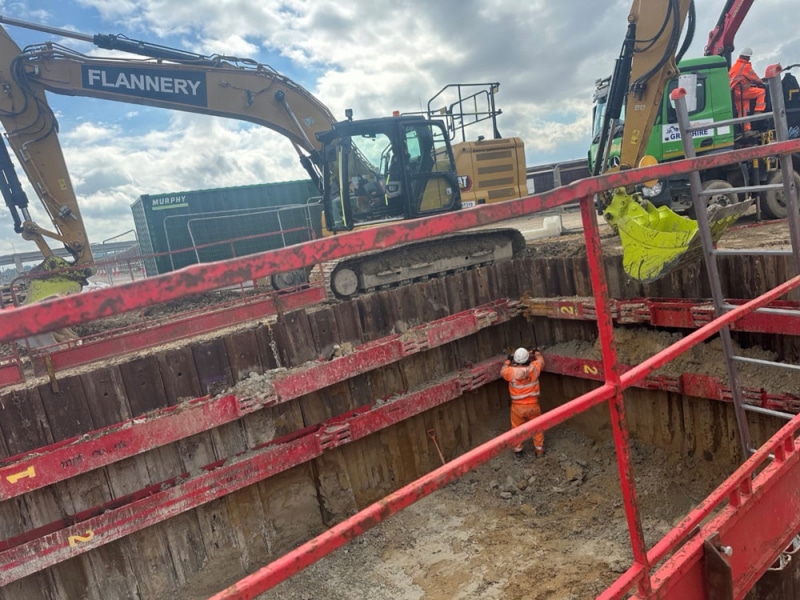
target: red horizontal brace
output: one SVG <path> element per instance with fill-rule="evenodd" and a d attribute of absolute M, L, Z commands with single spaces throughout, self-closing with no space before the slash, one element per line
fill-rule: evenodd
<path fill-rule="evenodd" d="M 717 400 L 732 401 L 730 388 L 724 385 L 722 379 L 714 376 L 696 373 L 684 373 L 678 376 L 673 376 L 652 374 L 635 385 L 635 387 L 673 392 L 695 397 Z M 602 361 L 558 355 L 546 352 L 545 372 L 600 381 L 605 381 Z M 742 387 L 743 396 L 747 404 L 786 412 L 797 413 L 800 409 L 800 397 L 790 393 L 772 394 L 763 389 Z M 631 371 L 636 366 L 619 364 L 620 373 Z"/>
<path fill-rule="evenodd" d="M 650 324 L 654 326 L 696 329 L 705 325 L 715 318 L 714 306 L 710 300 L 702 299 L 698 300 L 646 298 L 634 299 L 611 299 L 610 304 L 611 315 L 615 322 L 622 324 Z M 800 303 L 791 301 L 774 301 L 763 308 L 790 310 L 798 311 L 797 315 L 754 313 L 747 314 L 731 325 L 732 329 L 745 332 L 796 335 L 800 335 Z M 594 299 L 589 297 L 576 298 L 526 298 L 521 301 L 525 307 L 524 313 L 529 316 L 542 316 L 558 319 L 596 320 L 596 314 L 594 310 Z M 740 305 L 747 300 L 726 300 L 731 304 Z"/>
<path fill-rule="evenodd" d="M 23 455 L 19 455 L 0 461 L 0 500 L 11 498 L 75 476 L 238 419 L 263 407 L 286 402 L 396 361 L 426 348 L 436 347 L 473 334 L 485 327 L 510 320 L 517 314 L 506 299 L 494 302 L 416 327 L 401 335 L 394 335 L 357 347 L 353 353 L 333 360 L 303 367 L 277 376 L 264 386 L 263 392 L 254 398 L 238 398 L 233 395 L 221 397 L 196 399 L 60 442 Z"/>
<path fill-rule="evenodd" d="M 704 571 L 704 541 L 718 532 L 720 545 L 730 547 L 732 553 L 727 559 L 731 569 L 734 597 L 743 598 L 765 571 L 789 544 L 800 528 L 800 442 L 796 439 L 800 425 L 800 415 L 786 425 L 755 453 L 700 506 L 687 516 L 681 524 L 699 524 L 718 507 L 723 506 L 716 515 L 700 527 L 652 576 L 654 597 L 679 600 L 707 600 L 714 597 L 707 588 Z M 663 545 L 650 551 L 651 556 L 666 555 Z"/>
<path fill-rule="evenodd" d="M 7 342 L 159 303 L 267 277 L 275 273 L 290 271 L 364 252 L 388 248 L 406 243 L 432 239 L 441 235 L 516 218 L 563 205 L 608 189 L 623 187 L 696 169 L 702 170 L 768 156 L 800 151 L 800 139 L 675 161 L 638 169 L 621 171 L 583 180 L 540 194 L 419 219 L 408 220 L 323 238 L 267 252 L 217 262 L 194 265 L 156 277 L 74 295 L 0 312 L 0 343 Z"/>
<path fill-rule="evenodd" d="M 327 449 L 357 440 L 459 397 L 462 393 L 463 372 L 457 372 L 453 376 L 434 385 L 355 412 L 351 418 L 337 417 L 302 436 L 281 444 L 270 443 L 208 466 L 202 474 L 194 476 L 185 475 L 170 481 L 171 487 L 139 499 L 126 506 L 104 510 L 101 506 L 86 512 L 95 516 L 70 525 L 54 524 L 40 528 L 49 533 L 0 552 L 0 587 L 61 562 L 192 509 L 318 457 Z M 471 375 L 487 382 L 499 378 L 501 359 L 496 358 L 466 370 Z"/>
<path fill-rule="evenodd" d="M 23 382 L 25 380 L 23 371 L 20 363 L 17 357 L 11 356 L 0 358 L 0 388 L 5 386 L 12 385 Z"/>
<path fill-rule="evenodd" d="M 71 343 L 65 348 L 63 344 L 31 352 L 32 362 L 36 376 L 46 375 L 48 371 L 45 360 L 48 356 L 55 371 L 61 370 L 160 345 L 166 340 L 177 340 L 222 329 L 230 326 L 275 314 L 279 311 L 288 311 L 320 303 L 326 299 L 326 292 L 322 287 L 316 286 L 278 295 L 261 296 L 256 302 L 236 303 L 211 311 L 202 311 L 190 316 L 174 318 L 151 325 L 147 321 L 119 331 L 114 335 L 105 335 L 97 339 L 82 339 L 79 344 Z"/>

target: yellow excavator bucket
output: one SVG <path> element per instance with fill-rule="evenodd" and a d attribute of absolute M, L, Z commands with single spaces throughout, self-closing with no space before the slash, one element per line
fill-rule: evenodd
<path fill-rule="evenodd" d="M 624 189 L 617 189 L 603 213 L 605 219 L 620 237 L 623 251 L 623 269 L 630 277 L 644 283 L 655 281 L 677 267 L 699 260 L 702 256 L 702 244 L 697 222 L 677 214 L 665 206 L 657 208 L 647 201 L 641 202 L 641 198 L 626 193 Z M 714 242 L 718 241 L 726 229 L 736 221 L 753 203 L 753 199 L 724 207 L 712 206 L 708 213 L 712 238 Z"/>
<path fill-rule="evenodd" d="M 22 305 L 28 305 L 50 299 L 80 292 L 87 283 L 86 278 L 91 273 L 91 269 L 64 270 L 71 267 L 70 263 L 57 256 L 49 256 L 39 265 L 32 270 L 33 275 L 38 275 L 28 280 L 27 293 Z M 51 332 L 38 334 L 27 338 L 28 345 L 33 348 L 38 348 L 64 342 L 78 337 L 70 328 Z"/>

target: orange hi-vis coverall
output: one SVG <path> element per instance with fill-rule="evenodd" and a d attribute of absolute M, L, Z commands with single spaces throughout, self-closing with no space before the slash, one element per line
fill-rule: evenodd
<path fill-rule="evenodd" d="M 755 112 L 764 112 L 766 108 L 766 91 L 762 80 L 755 72 L 749 60 L 740 56 L 733 65 L 729 72 L 730 89 L 733 94 L 734 104 L 738 118 L 749 115 L 750 101 L 755 99 Z M 743 125 L 744 130 L 751 130 L 751 124 L 747 123 Z"/>
<path fill-rule="evenodd" d="M 527 365 L 512 364 L 511 360 L 506 360 L 501 370 L 501 377 L 509 383 L 509 390 L 511 398 L 511 428 L 515 428 L 541 415 L 541 409 L 539 403 L 539 396 L 540 390 L 539 377 L 544 365 L 544 358 L 540 352 L 536 352 L 533 360 Z M 538 454 L 544 453 L 544 431 L 535 431 L 533 439 L 535 449 Z M 522 452 L 522 443 L 513 449 L 517 452 Z"/>

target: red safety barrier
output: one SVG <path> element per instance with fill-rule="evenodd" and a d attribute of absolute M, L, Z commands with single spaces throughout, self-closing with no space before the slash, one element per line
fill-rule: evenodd
<path fill-rule="evenodd" d="M 367 250 L 383 249 L 409 242 L 428 240 L 441 235 L 475 227 L 492 224 L 561 206 L 615 187 L 623 187 L 696 169 L 702 170 L 783 153 L 800 152 L 800 139 L 666 163 L 639 169 L 618 172 L 578 181 L 542 194 L 499 203 L 483 205 L 442 215 L 394 223 L 324 238 L 273 251 L 218 262 L 190 266 L 161 276 L 0 312 L 0 343 L 80 324 L 84 322 L 188 296 L 264 278 L 276 273 L 294 270 L 345 257 Z"/>
<path fill-rule="evenodd" d="M 536 430 L 550 428 L 602 402 L 608 401 L 621 483 L 621 489 L 634 559 L 633 567 L 605 594 L 610 598 L 622 598 L 634 587 L 641 598 L 707 598 L 704 580 L 697 567 L 710 548 L 727 554 L 728 541 L 745 539 L 739 523 L 751 517 L 769 520 L 765 528 L 754 536 L 757 543 L 741 553 L 746 565 L 737 557 L 730 564 L 737 593 L 751 585 L 786 544 L 786 532 L 794 534 L 800 512 L 792 499 L 798 462 L 792 430 L 785 429 L 746 464 L 747 468 L 725 493 L 729 503 L 710 523 L 717 525 L 717 537 L 710 535 L 699 545 L 687 527 L 676 529 L 655 553 L 645 548 L 632 469 L 622 390 L 646 380 L 665 363 L 748 314 L 800 286 L 800 276 L 710 322 L 643 363 L 623 373 L 614 349 L 611 307 L 602 259 L 593 196 L 605 190 L 684 172 L 711 168 L 800 150 L 800 139 L 610 174 L 580 181 L 544 194 L 408 222 L 401 222 L 322 239 L 258 255 L 190 267 L 159 277 L 0 313 L 0 343 L 114 314 L 348 256 L 368 249 L 375 250 L 514 218 L 580 200 L 605 376 L 602 386 L 480 446 L 381 500 L 219 594 L 216 598 L 253 598 L 405 507 L 530 436 Z M 11 581 L 123 535 L 144 522 L 152 523 L 269 476 L 296 454 L 266 457 L 267 448 L 256 448 L 253 455 L 208 465 L 206 473 L 179 480 L 148 497 L 136 497 L 123 507 L 110 506 L 100 515 L 83 515 L 78 523 L 51 525 L 57 529 L 20 543 L 0 554 L 0 582 Z M 338 419 L 323 431 L 311 432 L 301 456 L 312 456 L 316 448 L 333 447 L 427 409 L 496 378 L 498 363 L 486 363 L 414 395 L 409 405 L 392 402 Z M 764 514 L 766 498 L 787 506 L 774 519 Z M 667 562 L 651 577 L 651 566 L 674 550 Z M 776 460 L 751 479 L 771 451 Z M 780 520 L 787 532 L 777 531 Z"/>
<path fill-rule="evenodd" d="M 665 299 L 657 298 L 638 298 L 634 299 L 611 299 L 610 310 L 613 320 L 619 324 L 647 324 L 658 327 L 687 328 L 695 329 L 709 323 L 715 316 L 713 305 L 710 300 Z M 756 312 L 745 316 L 730 326 L 733 330 L 747 332 L 792 335 L 800 335 L 800 303 L 792 301 L 774 301 L 764 308 L 791 311 L 798 311 L 798 314 Z M 596 313 L 593 298 L 584 297 L 576 298 L 523 298 L 522 302 L 525 307 L 524 314 L 530 317 L 545 317 L 553 319 L 578 320 L 596 320 Z M 726 301 L 733 305 L 742 305 L 746 300 L 731 299 Z"/>
<path fill-rule="evenodd" d="M 622 390 L 639 383 L 676 356 L 716 334 L 725 326 L 762 307 L 800 286 L 799 276 L 740 306 L 699 329 L 635 367 L 621 374 L 611 342 L 612 334 L 607 290 L 599 258 L 599 242 L 592 198 L 582 200 L 582 210 L 592 273 L 596 280 L 592 288 L 605 294 L 605 303 L 596 295 L 597 315 L 603 348 L 606 382 L 598 388 L 500 436 L 459 457 L 383 499 L 214 596 L 212 600 L 252 599 L 363 533 L 405 507 L 439 489 L 451 481 L 531 436 L 535 430 L 546 430 L 601 402 L 612 400 L 617 404 L 612 411 L 616 450 L 621 473 L 621 486 L 628 516 L 635 559 L 633 567 L 603 597 L 623 599 L 634 584 L 643 598 L 655 597 L 657 590 L 651 586 L 650 565 L 654 563 L 644 544 L 635 491 L 635 481 L 632 475 L 624 411 L 621 400 Z M 680 577 L 697 560 L 693 555 L 687 557 L 687 564 L 675 566 L 675 577 Z M 666 546 L 671 549 L 688 536 L 688 531 L 681 530 L 674 533 L 674 542 Z M 787 544 L 777 539 L 774 547 L 778 553 Z M 758 575 L 773 561 L 772 556 Z"/>

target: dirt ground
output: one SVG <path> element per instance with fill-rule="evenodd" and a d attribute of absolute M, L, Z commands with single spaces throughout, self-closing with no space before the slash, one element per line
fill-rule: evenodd
<path fill-rule="evenodd" d="M 261 596 L 259 600 L 464 600 L 477 598 L 503 600 L 574 600 L 595 597 L 624 572 L 633 562 L 619 485 L 613 442 L 592 440 L 563 424 L 546 434 L 547 455 L 537 460 L 529 448 L 521 461 L 505 453 L 417 503 Z M 646 542 L 651 546 L 675 525 L 683 516 L 731 473 L 734 466 L 671 456 L 666 452 L 634 443 L 633 458 Z M 507 428 L 504 413 L 487 426 L 487 434 L 497 435 Z"/>

